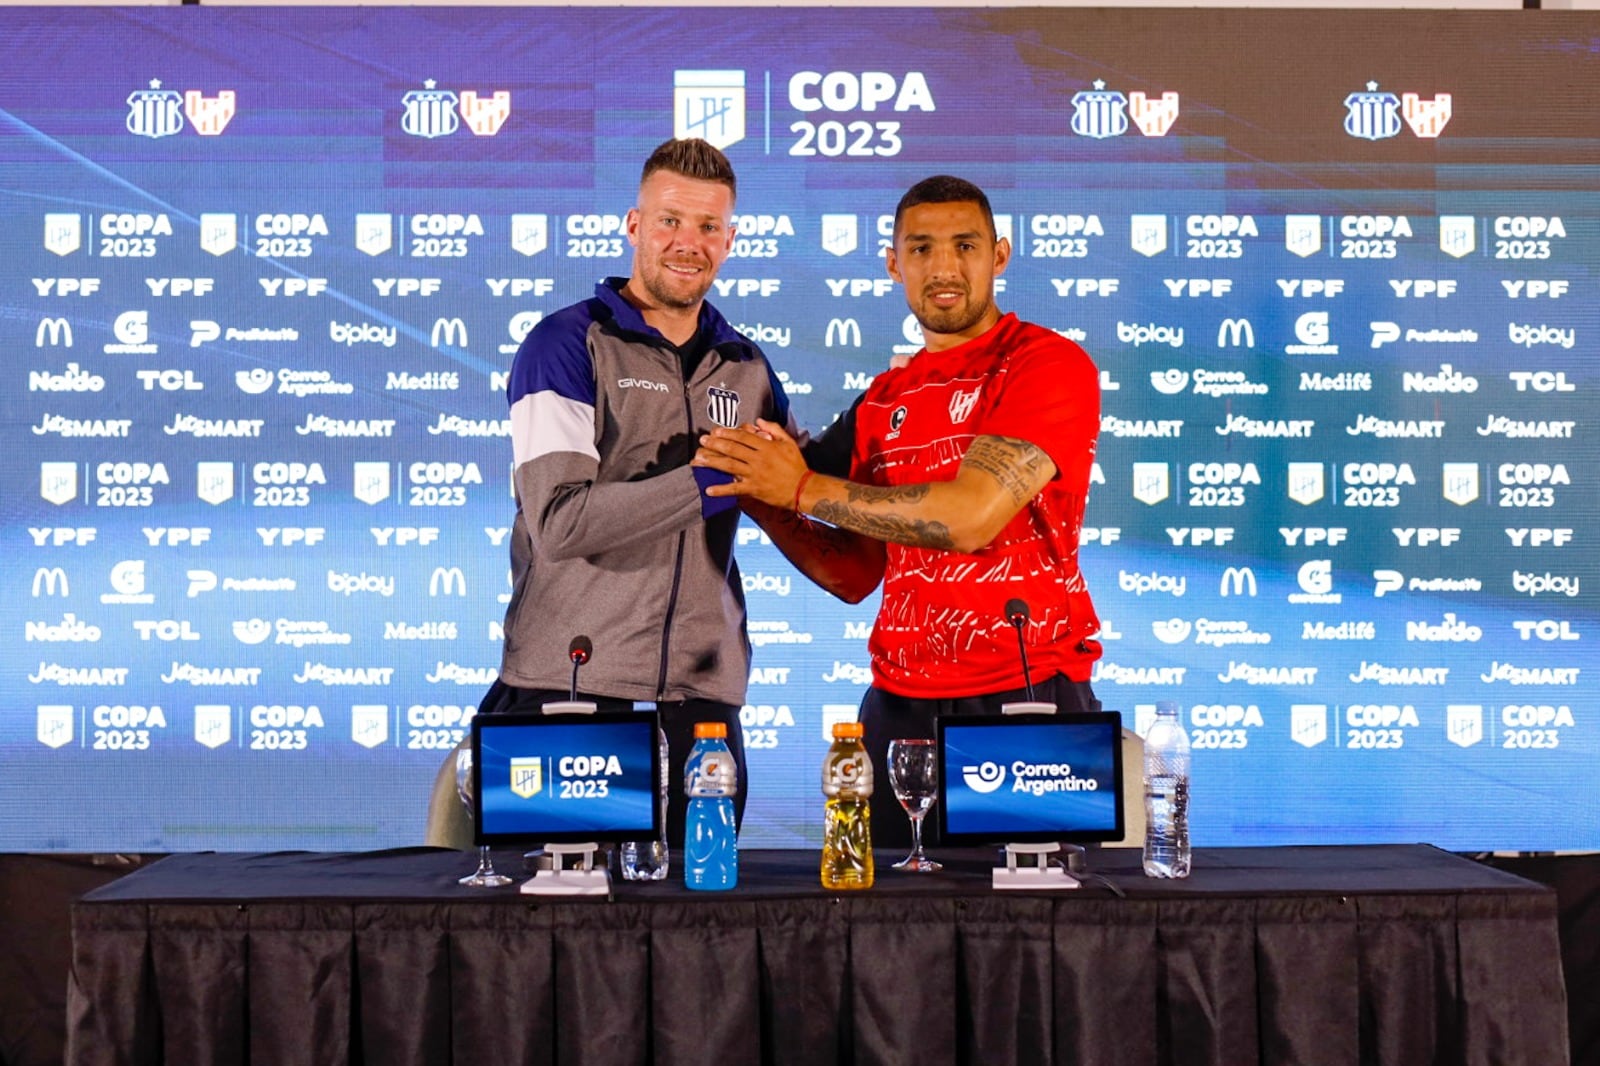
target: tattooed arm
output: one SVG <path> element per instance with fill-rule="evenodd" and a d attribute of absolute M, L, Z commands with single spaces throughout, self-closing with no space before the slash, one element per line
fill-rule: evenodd
<path fill-rule="evenodd" d="M 837 526 L 879 540 L 913 546 L 969 552 L 985 547 L 1055 474 L 1055 464 L 1041 449 L 1023 439 L 980 435 L 970 445 L 953 480 L 890 486 L 870 486 L 821 475 L 806 476 L 805 464 L 792 442 L 772 434 L 773 425 L 760 423 L 764 435 L 743 430 L 717 430 L 703 438 L 694 462 L 733 474 L 735 482 L 708 490 L 708 494 L 753 497 L 775 508 L 797 509 Z"/>
<path fill-rule="evenodd" d="M 789 561 L 803 574 L 827 592 L 849 603 L 858 603 L 874 590 L 882 579 L 886 562 L 884 545 L 880 542 L 845 529 L 839 529 L 809 520 L 806 516 L 783 507 L 771 506 L 747 495 L 742 502 L 743 509 L 768 535 Z"/>

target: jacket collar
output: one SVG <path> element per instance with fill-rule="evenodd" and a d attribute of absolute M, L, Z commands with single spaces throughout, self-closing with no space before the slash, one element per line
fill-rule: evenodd
<path fill-rule="evenodd" d="M 667 344 L 671 344 L 661 333 L 645 321 L 640 311 L 625 298 L 620 291 L 629 279 L 620 277 L 608 277 L 596 285 L 595 294 L 621 329 Z M 702 301 L 696 330 L 710 335 L 710 345 L 730 357 L 742 359 L 754 357 L 758 350 L 751 341 L 732 327 L 709 301 Z"/>

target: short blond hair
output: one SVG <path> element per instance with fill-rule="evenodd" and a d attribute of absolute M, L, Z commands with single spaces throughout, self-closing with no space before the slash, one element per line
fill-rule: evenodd
<path fill-rule="evenodd" d="M 702 138 L 670 139 L 656 148 L 645 162 L 640 179 L 641 187 L 655 172 L 663 170 L 697 180 L 713 182 L 727 186 L 735 201 L 737 196 L 737 180 L 731 163 L 721 151 Z"/>

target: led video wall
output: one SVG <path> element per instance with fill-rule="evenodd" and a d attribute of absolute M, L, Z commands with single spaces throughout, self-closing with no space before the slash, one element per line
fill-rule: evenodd
<path fill-rule="evenodd" d="M 1179 701 L 1195 747 L 1192 824 L 1199 845 L 1425 840 L 1453 849 L 1599 847 L 1596 510 L 1600 217 L 1600 21 L 1583 14 L 1118 10 L 8 9 L 0 51 L 0 341 L 6 353 L 0 618 L 10 651 L 0 689 L 0 850 L 348 849 L 420 843 L 429 785 L 499 667 L 512 511 L 504 380 L 529 326 L 631 264 L 623 226 L 644 156 L 667 136 L 706 136 L 740 172 L 739 236 L 710 299 L 771 357 L 803 426 L 820 430 L 920 335 L 881 261 L 897 196 L 926 175 L 953 172 L 987 188 L 1014 253 L 999 304 L 1079 341 L 1099 365 L 1104 413 L 1082 562 L 1105 627 L 1095 693 L 1142 728 L 1159 698 Z M 821 840 L 819 769 L 832 721 L 851 717 L 870 677 L 865 649 L 875 604 L 847 607 L 814 590 L 750 527 L 738 547 L 755 658 L 743 720 L 751 773 L 746 845 L 801 848 Z"/>

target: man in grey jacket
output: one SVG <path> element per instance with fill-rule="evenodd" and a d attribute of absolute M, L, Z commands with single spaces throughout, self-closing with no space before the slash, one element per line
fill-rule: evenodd
<path fill-rule="evenodd" d="M 738 817 L 748 794 L 739 717 L 750 672 L 744 594 L 732 549 L 739 517 L 735 499 L 706 496 L 705 487 L 727 476 L 688 466 L 701 434 L 763 418 L 794 428 L 785 394 L 760 348 L 733 329 L 704 298 L 732 246 L 736 180 L 726 156 L 702 140 L 669 141 L 655 150 L 643 168 L 637 206 L 627 213 L 627 236 L 634 250 L 631 277 L 606 279 L 593 297 L 545 317 L 526 337 L 513 363 L 508 384 L 518 508 L 511 539 L 513 581 L 500 677 L 480 706 L 480 713 L 532 710 L 569 696 L 571 638 L 589 636 L 594 653 L 579 678 L 581 694 L 605 710 L 632 709 L 637 700 L 659 706 L 670 749 L 669 843 L 681 847 L 684 833 L 682 770 L 696 721 L 722 721 L 739 771 Z"/>

